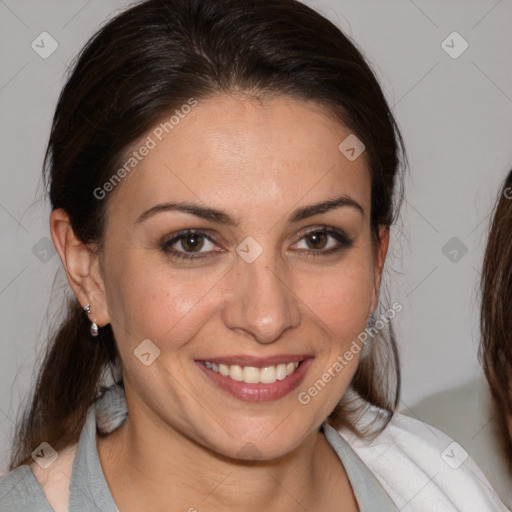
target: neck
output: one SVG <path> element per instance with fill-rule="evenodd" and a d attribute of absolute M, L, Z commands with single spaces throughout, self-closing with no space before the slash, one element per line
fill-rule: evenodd
<path fill-rule="evenodd" d="M 147 510 L 147 503 L 152 503 L 151 510 L 179 510 L 188 511 L 221 510 L 226 511 L 246 509 L 249 503 L 253 512 L 273 510 L 288 511 L 319 509 L 319 503 L 337 498 L 338 508 L 340 493 L 347 505 L 355 501 L 347 476 L 338 457 L 321 432 L 315 430 L 293 451 L 281 457 L 268 461 L 240 461 L 224 457 L 202 446 L 188 437 L 156 419 L 143 414 L 131 414 L 117 431 L 98 441 L 98 449 L 107 482 L 120 510 L 136 510 Z M 123 468 L 122 474 L 118 470 L 119 466 Z"/>

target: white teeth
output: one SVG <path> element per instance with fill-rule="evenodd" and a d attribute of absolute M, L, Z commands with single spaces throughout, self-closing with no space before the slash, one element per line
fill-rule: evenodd
<path fill-rule="evenodd" d="M 260 382 L 260 372 L 259 368 L 253 367 L 244 367 L 243 370 L 243 380 L 245 383 L 256 384 Z"/>
<path fill-rule="evenodd" d="M 230 378 L 237 381 L 243 381 L 243 371 L 241 366 L 237 365 L 233 365 L 230 367 L 229 376 Z"/>
<path fill-rule="evenodd" d="M 277 380 L 276 377 L 276 367 L 274 366 L 268 366 L 270 367 L 265 367 L 260 370 L 260 382 L 263 383 L 268 384 L 273 383 Z"/>
<path fill-rule="evenodd" d="M 283 363 L 284 364 L 281 364 L 277 365 L 276 370 L 276 379 L 279 380 L 283 380 L 286 378 L 287 374 L 287 365 Z"/>
<path fill-rule="evenodd" d="M 295 363 L 288 363 L 286 369 L 287 375 L 290 375 L 296 368 Z"/>
<path fill-rule="evenodd" d="M 242 381 L 249 384 L 256 384 L 260 383 L 267 384 L 271 384 L 279 380 L 283 380 L 289 375 L 293 373 L 299 365 L 299 362 L 281 363 L 276 366 L 269 366 L 261 368 L 247 366 L 243 367 L 238 365 L 229 365 L 213 363 L 205 360 L 204 365 L 208 368 L 224 376 L 240 382 Z"/>

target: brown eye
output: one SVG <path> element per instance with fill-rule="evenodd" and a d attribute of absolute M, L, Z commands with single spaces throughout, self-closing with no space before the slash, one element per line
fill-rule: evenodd
<path fill-rule="evenodd" d="M 195 258 L 204 257 L 214 252 L 216 248 L 216 244 L 211 240 L 209 236 L 202 232 L 198 232 L 189 230 L 185 230 L 174 235 L 171 239 L 162 242 L 161 247 L 164 253 L 177 258 Z"/>
<path fill-rule="evenodd" d="M 179 242 L 184 250 L 187 252 L 197 252 L 203 247 L 204 243 L 204 237 L 199 234 L 190 234 L 190 235 L 183 237 Z"/>
<path fill-rule="evenodd" d="M 327 255 L 350 248 L 354 242 L 344 232 L 336 228 L 326 228 L 313 229 L 303 234 L 299 241 L 294 246 L 295 249 L 299 249 L 307 256 Z"/>
<path fill-rule="evenodd" d="M 315 231 L 308 233 L 305 237 L 306 242 L 309 248 L 317 250 L 325 248 L 327 244 L 328 240 L 328 236 L 325 232 L 321 231 Z"/>

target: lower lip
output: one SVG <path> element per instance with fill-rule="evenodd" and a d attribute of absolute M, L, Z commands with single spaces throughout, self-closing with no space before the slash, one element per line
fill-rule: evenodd
<path fill-rule="evenodd" d="M 242 381 L 236 381 L 228 377 L 223 376 L 219 373 L 207 368 L 202 362 L 195 362 L 198 366 L 206 375 L 210 379 L 221 388 L 240 400 L 251 402 L 264 402 L 277 400 L 287 395 L 297 388 L 302 381 L 306 372 L 312 363 L 313 358 L 309 358 L 302 361 L 296 370 L 281 381 L 278 380 L 271 384 L 249 384 Z"/>

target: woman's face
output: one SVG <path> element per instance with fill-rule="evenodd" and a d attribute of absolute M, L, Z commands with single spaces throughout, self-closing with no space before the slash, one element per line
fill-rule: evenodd
<path fill-rule="evenodd" d="M 375 306 L 378 278 L 387 247 L 387 231 L 379 251 L 373 252 L 370 234 L 370 176 L 363 154 L 351 162 L 337 148 L 351 133 L 345 127 L 323 115 L 315 105 L 285 97 L 262 102 L 228 95 L 201 101 L 171 129 L 148 132 L 155 144 L 108 199 L 104 249 L 100 257 L 105 296 L 95 298 L 108 312 L 121 357 L 130 417 L 143 425 L 174 432 L 226 456 L 274 458 L 292 451 L 327 418 L 349 385 L 358 364 L 359 352 L 341 366 L 335 365 L 366 326 L 368 317 Z M 133 148 L 134 152 L 148 142 L 146 135 Z"/>

